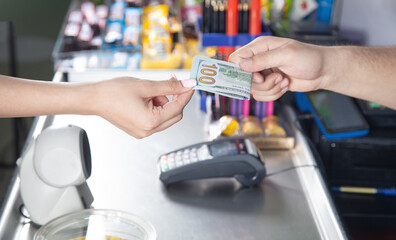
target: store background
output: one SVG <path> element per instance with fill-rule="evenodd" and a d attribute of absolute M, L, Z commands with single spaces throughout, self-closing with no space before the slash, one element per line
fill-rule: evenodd
<path fill-rule="evenodd" d="M 340 28 L 341 32 L 352 32 L 360 34 L 365 38 L 365 45 L 372 46 L 383 46 L 396 45 L 396 33 L 395 29 L 396 17 L 396 0 L 343 0 L 340 19 Z"/>
<path fill-rule="evenodd" d="M 12 21 L 14 26 L 16 43 L 17 57 L 17 76 L 32 79 L 51 80 L 53 75 L 53 63 L 51 58 L 51 54 L 62 23 L 70 3 L 70 0 L 59 0 L 55 1 L 47 0 L 34 1 L 20 0 L 0 0 L 0 21 Z M 396 45 L 396 31 L 394 31 L 394 25 L 396 22 L 396 0 L 343 0 L 340 14 L 339 24 L 341 32 L 364 38 L 363 43 L 370 46 Z M 0 196 L 3 196 L 5 190 L 13 170 L 14 163 L 17 158 L 15 151 L 15 137 L 13 129 L 14 119 L 0 119 Z M 6 51 L 7 47 L 4 37 L 4 31 L 0 28 L 0 74 L 9 75 Z M 29 130 L 32 118 L 27 118 L 22 121 L 24 126 L 21 130 L 20 146 L 24 143 L 24 138 Z"/>

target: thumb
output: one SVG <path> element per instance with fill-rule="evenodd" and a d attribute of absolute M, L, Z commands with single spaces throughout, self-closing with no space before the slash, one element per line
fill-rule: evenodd
<path fill-rule="evenodd" d="M 150 90 L 149 91 L 151 96 L 170 95 L 178 94 L 191 90 L 197 83 L 195 79 L 187 79 L 179 81 L 172 80 L 172 81 L 168 80 L 162 81 L 153 81 L 151 82 L 151 86 L 149 86 Z"/>
<path fill-rule="evenodd" d="M 269 50 L 253 56 L 249 58 L 242 59 L 240 60 L 239 65 L 240 66 L 242 70 L 250 72 L 258 72 L 267 69 L 279 67 L 283 64 L 285 60 L 285 56 L 284 52 L 282 48 L 276 48 L 278 49 Z"/>

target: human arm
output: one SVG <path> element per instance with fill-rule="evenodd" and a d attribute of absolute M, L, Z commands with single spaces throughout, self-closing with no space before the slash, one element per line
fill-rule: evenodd
<path fill-rule="evenodd" d="M 156 132 L 163 130 L 177 122 L 182 118 L 182 111 L 191 98 L 193 93 L 191 89 L 195 81 L 191 80 L 179 81 L 153 81 L 138 79 L 130 77 L 117 78 L 104 81 L 84 83 L 58 83 L 42 81 L 36 81 L 18 78 L 14 78 L 0 75 L 0 117 L 21 117 L 43 115 L 68 114 L 97 115 L 102 117 L 134 137 L 140 138 L 148 136 Z M 172 99 L 169 101 L 166 95 L 173 95 Z"/>
<path fill-rule="evenodd" d="M 244 70 L 253 72 L 252 95 L 259 100 L 268 101 L 277 99 L 286 91 L 312 91 L 320 89 L 324 89 L 371 101 L 396 109 L 396 71 L 394 67 L 396 63 L 396 47 L 369 47 L 347 46 L 320 46 L 303 43 L 291 39 L 272 37 L 260 37 L 235 52 L 230 56 L 229 61 L 239 64 Z"/>

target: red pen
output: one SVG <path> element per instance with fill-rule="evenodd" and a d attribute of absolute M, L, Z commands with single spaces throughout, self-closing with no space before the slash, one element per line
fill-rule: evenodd
<path fill-rule="evenodd" d="M 228 3 L 226 15 L 226 34 L 231 36 L 239 34 L 238 33 L 238 0 L 228 0 Z"/>
<path fill-rule="evenodd" d="M 251 35 L 259 35 L 261 32 L 261 18 L 260 11 L 261 9 L 260 0 L 251 0 L 250 16 L 249 33 Z"/>

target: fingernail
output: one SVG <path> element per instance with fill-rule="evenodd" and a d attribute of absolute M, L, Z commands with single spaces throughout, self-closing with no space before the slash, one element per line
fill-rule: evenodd
<path fill-rule="evenodd" d="M 275 81 L 275 84 L 277 84 L 282 80 L 282 76 L 278 76 Z"/>
<path fill-rule="evenodd" d="M 258 83 L 262 83 L 263 81 L 263 79 L 257 78 L 253 78 L 253 82 Z"/>
<path fill-rule="evenodd" d="M 288 87 L 288 82 L 289 81 L 285 80 L 281 83 L 280 88 L 282 89 L 286 87 L 287 85 Z"/>
<path fill-rule="evenodd" d="M 196 84 L 197 84 L 195 79 L 186 79 L 181 81 L 183 86 L 183 87 L 188 88 L 190 88 L 196 86 Z"/>
<path fill-rule="evenodd" d="M 176 80 L 177 80 L 177 78 L 175 74 L 173 73 L 170 74 L 171 78 L 172 78 Z"/>
<path fill-rule="evenodd" d="M 239 65 L 249 66 L 252 65 L 252 59 L 250 58 L 246 58 L 248 59 L 242 59 L 240 60 Z"/>
<path fill-rule="evenodd" d="M 284 94 L 288 89 L 288 87 L 283 88 L 281 90 L 282 94 Z"/>

